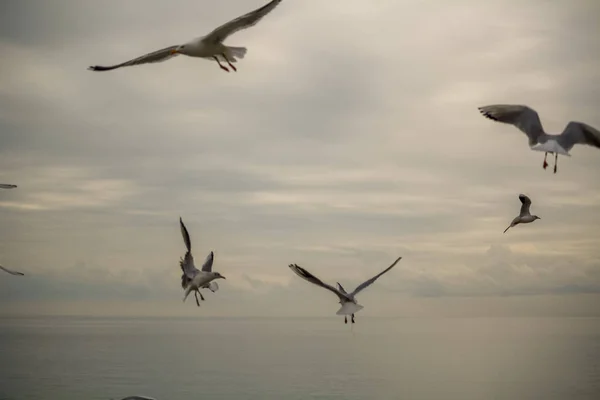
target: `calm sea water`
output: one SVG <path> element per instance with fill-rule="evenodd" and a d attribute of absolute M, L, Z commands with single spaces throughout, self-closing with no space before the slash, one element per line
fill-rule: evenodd
<path fill-rule="evenodd" d="M 334 317 L 326 319 L 88 319 L 68 318 L 0 319 L 0 400 L 86 400 L 120 398 L 134 394 L 145 394 L 161 400 L 206 399 L 452 399 L 600 399 L 600 319 L 382 319 L 357 316 L 357 323 L 353 328 Z"/>

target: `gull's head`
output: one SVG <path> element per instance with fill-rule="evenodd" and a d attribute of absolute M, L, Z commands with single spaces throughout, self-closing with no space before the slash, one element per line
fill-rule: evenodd
<path fill-rule="evenodd" d="M 227 279 L 223 276 L 218 272 L 214 272 L 215 279 Z"/>
<path fill-rule="evenodd" d="M 541 219 L 539 216 L 535 215 L 532 216 L 534 220 Z"/>

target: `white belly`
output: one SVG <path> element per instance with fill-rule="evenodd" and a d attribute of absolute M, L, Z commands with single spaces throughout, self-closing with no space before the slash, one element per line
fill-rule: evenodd
<path fill-rule="evenodd" d="M 538 145 L 534 147 L 531 147 L 531 150 L 538 151 L 548 152 L 552 153 L 556 153 L 561 155 L 570 156 L 570 155 L 559 143 L 554 140 L 547 140 L 546 142 Z"/>

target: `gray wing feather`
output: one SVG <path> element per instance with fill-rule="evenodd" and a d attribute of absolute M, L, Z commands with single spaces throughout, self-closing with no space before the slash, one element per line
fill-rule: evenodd
<path fill-rule="evenodd" d="M 530 198 L 523 194 L 519 194 L 519 200 L 521 201 L 522 205 L 520 211 L 520 216 L 522 216 L 530 214 L 530 208 L 531 202 Z"/>
<path fill-rule="evenodd" d="M 216 43 L 221 43 L 229 36 L 239 31 L 253 26 L 274 9 L 283 0 L 273 0 L 264 6 L 228 22 L 220 26 L 204 37 L 204 40 Z"/>
<path fill-rule="evenodd" d="M 186 246 L 188 252 L 191 252 L 191 242 L 190 238 L 189 233 L 180 216 L 180 227 L 183 239 Z"/>
<path fill-rule="evenodd" d="M 512 124 L 528 136 L 529 140 L 529 145 L 533 146 L 538 143 L 539 137 L 545 134 L 538 113 L 534 110 L 526 106 L 520 105 L 511 105 L 499 104 L 480 107 L 478 108 L 481 114 L 487 118 L 501 123 Z"/>
<path fill-rule="evenodd" d="M 325 283 L 315 276 L 303 268 L 295 264 L 290 264 L 289 268 L 299 276 L 305 280 L 316 285 L 326 289 L 334 293 L 341 300 L 350 300 L 346 294 L 341 292 L 332 286 Z"/>
<path fill-rule="evenodd" d="M 182 287 L 186 287 L 190 280 L 194 278 L 198 274 L 199 270 L 195 267 L 194 263 L 194 259 L 191 250 L 191 243 L 189 234 L 180 216 L 180 225 L 181 231 L 187 250 L 184 258 L 180 260 L 180 266 L 183 272 L 182 281 Z"/>
<path fill-rule="evenodd" d="M 373 283 L 381 276 L 393 268 L 402 258 L 403 257 L 398 257 L 390 266 L 375 276 L 359 285 L 350 295 L 352 297 L 359 293 L 361 291 L 369 286 Z"/>
<path fill-rule="evenodd" d="M 107 71 L 112 70 L 123 67 L 138 65 L 142 64 L 155 63 L 162 62 L 167 60 L 178 55 L 179 54 L 171 54 L 171 51 L 179 47 L 179 45 L 174 45 L 166 48 L 155 51 L 125 62 L 123 63 L 110 66 L 92 66 L 88 67 L 88 70 L 97 71 Z"/>
<path fill-rule="evenodd" d="M 6 272 L 12 275 L 24 276 L 24 273 L 16 271 L 11 270 L 0 265 L 0 269 L 1 269 Z"/>
<path fill-rule="evenodd" d="M 586 124 L 580 122 L 570 121 L 567 125 L 561 135 L 559 135 L 558 140 L 559 144 L 568 151 L 576 144 L 584 144 L 599 148 L 600 148 L 600 131 Z"/>
<path fill-rule="evenodd" d="M 202 271 L 207 272 L 211 272 L 212 270 L 213 263 L 214 259 L 214 253 L 211 251 L 209 255 L 207 257 L 201 269 Z"/>

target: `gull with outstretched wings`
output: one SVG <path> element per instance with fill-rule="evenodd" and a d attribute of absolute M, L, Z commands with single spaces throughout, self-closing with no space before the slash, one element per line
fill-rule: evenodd
<path fill-rule="evenodd" d="M 547 160 L 548 153 L 555 154 L 554 173 L 557 173 L 557 160 L 559 154 L 567 156 L 571 156 L 569 152 L 575 144 L 583 144 L 595 147 L 600 149 L 600 131 L 584 123 L 572 121 L 568 123 L 561 134 L 549 134 L 544 131 L 538 113 L 531 108 L 523 105 L 516 105 L 498 104 L 480 107 L 478 108 L 480 113 L 489 119 L 499 122 L 513 125 L 527 135 L 531 150 L 546 152 L 542 168 L 546 169 L 548 165 Z"/>
<path fill-rule="evenodd" d="M 510 228 L 522 223 L 530 223 L 536 220 L 541 218 L 536 215 L 531 215 L 530 212 L 531 201 L 529 197 L 523 194 L 519 194 L 519 199 L 522 204 L 519 215 L 515 217 L 509 226 L 505 229 L 504 233 L 506 233 Z"/>
<path fill-rule="evenodd" d="M 330 291 L 338 297 L 341 308 L 337 311 L 336 315 L 344 315 L 344 320 L 347 324 L 347 315 L 351 315 L 351 322 L 355 323 L 354 314 L 364 308 L 363 306 L 357 303 L 356 295 L 363 290 L 372 284 L 382 275 L 390 270 L 400 261 L 402 257 L 398 257 L 389 267 L 373 277 L 357 286 L 355 290 L 349 293 L 338 283 L 336 288 L 324 282 L 303 268 L 295 264 L 290 264 L 289 267 L 292 271 L 305 280 Z"/>
<path fill-rule="evenodd" d="M 187 250 L 183 258 L 180 259 L 180 266 L 183 273 L 181 277 L 181 285 L 185 292 L 183 300 L 185 302 L 190 292 L 194 291 L 197 305 L 200 306 L 197 295 L 199 295 L 203 301 L 205 300 L 200 291 L 201 288 L 207 288 L 214 292 L 218 290 L 218 284 L 213 280 L 220 279 L 227 279 L 218 272 L 213 272 L 212 269 L 214 258 L 214 252 L 210 252 L 200 270 L 195 267 L 194 260 L 191 250 L 191 242 L 189 234 L 181 218 L 180 219 L 180 225 L 181 231 Z"/>
<path fill-rule="evenodd" d="M 224 40 L 229 36 L 239 31 L 253 26 L 274 9 L 283 0 L 273 0 L 266 5 L 228 22 L 220 26 L 205 36 L 199 37 L 183 44 L 170 46 L 144 55 L 122 63 L 110 66 L 91 66 L 87 69 L 94 71 L 108 71 L 123 67 L 152 63 L 156 63 L 165 61 L 180 54 L 188 56 L 214 60 L 218 63 L 219 67 L 225 71 L 229 72 L 229 69 L 221 63 L 220 56 L 234 71 L 238 71 L 232 63 L 237 62 L 237 58 L 243 59 L 247 51 L 246 47 L 236 47 L 228 46 L 223 44 Z"/>

